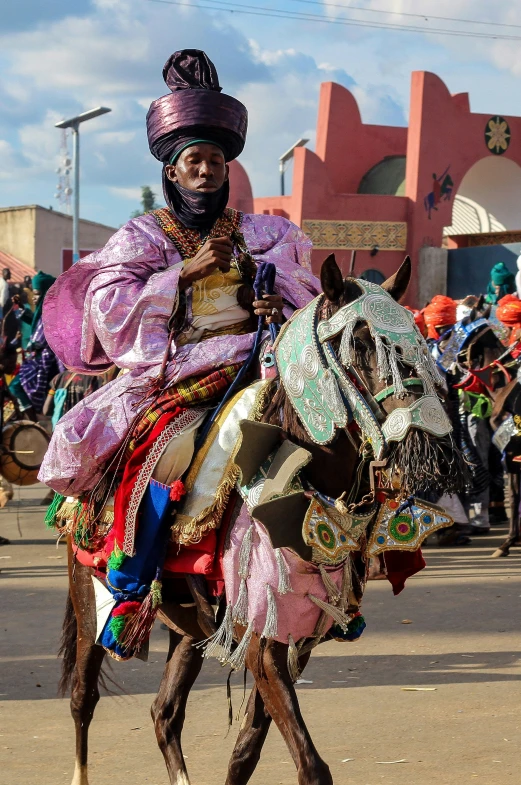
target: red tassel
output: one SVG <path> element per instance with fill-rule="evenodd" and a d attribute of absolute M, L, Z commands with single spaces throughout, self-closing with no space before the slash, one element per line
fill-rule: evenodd
<path fill-rule="evenodd" d="M 186 493 L 186 489 L 182 480 L 178 479 L 173 482 L 170 487 L 170 492 L 169 497 L 171 501 L 175 502 L 179 502 Z"/>
<path fill-rule="evenodd" d="M 138 613 L 141 607 L 141 603 L 137 601 L 125 601 L 118 606 L 113 609 L 112 614 L 113 617 L 116 617 L 120 615 L 134 614 Z"/>

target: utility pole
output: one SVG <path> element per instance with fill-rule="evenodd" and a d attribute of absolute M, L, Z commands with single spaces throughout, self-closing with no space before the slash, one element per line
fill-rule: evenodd
<path fill-rule="evenodd" d="M 308 143 L 309 139 L 301 138 L 279 158 L 280 185 L 281 196 L 285 196 L 285 171 L 289 162 L 293 157 L 296 148 L 304 146 Z"/>
<path fill-rule="evenodd" d="M 73 140 L 73 244 L 73 264 L 79 261 L 79 223 L 80 201 L 80 158 L 79 127 L 81 123 L 107 113 L 112 109 L 105 107 L 98 107 L 66 120 L 56 123 L 55 127 L 63 129 L 67 128 L 71 128 Z"/>

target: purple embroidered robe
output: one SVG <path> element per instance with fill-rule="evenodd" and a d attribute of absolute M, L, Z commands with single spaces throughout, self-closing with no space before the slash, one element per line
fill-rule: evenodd
<path fill-rule="evenodd" d="M 160 228 L 152 214 L 131 220 L 114 235 L 104 248 L 83 259 L 60 277 L 46 295 L 43 312 L 46 339 L 56 355 L 67 368 L 84 372 L 101 373 L 113 364 L 128 371 L 79 403 L 58 422 L 38 478 L 62 494 L 76 495 L 93 488 L 99 479 L 107 462 L 124 440 L 136 412 L 135 405 L 141 396 L 137 388 L 159 372 L 168 338 L 168 322 L 176 296 L 181 258 L 175 247 Z M 298 227 L 280 216 L 244 215 L 241 227 L 248 248 L 257 262 L 270 261 L 277 266 L 275 290 L 289 305 L 284 315 L 289 316 L 294 308 L 301 308 L 320 292 L 319 283 L 310 271 L 311 242 Z M 193 375 L 206 373 L 218 367 L 245 360 L 252 345 L 253 334 L 214 337 L 200 342 L 172 348 L 168 371 L 169 382 L 173 383 Z"/>

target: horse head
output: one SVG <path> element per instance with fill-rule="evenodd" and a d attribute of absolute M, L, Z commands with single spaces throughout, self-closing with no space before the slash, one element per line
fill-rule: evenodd
<path fill-rule="evenodd" d="M 365 465 L 371 460 L 386 462 L 386 475 L 390 484 L 397 484 L 406 496 L 428 489 L 439 493 L 454 492 L 464 487 L 464 472 L 461 458 L 452 440 L 450 423 L 436 391 L 443 386 L 443 381 L 410 312 L 399 304 L 409 284 L 412 266 L 408 256 L 397 272 L 380 286 L 352 278 L 343 279 L 333 254 L 323 262 L 321 273 L 323 293 L 311 304 L 297 313 L 283 330 L 276 350 L 282 385 L 309 442 L 332 447 L 341 434 L 347 434 Z M 291 426 L 290 418 L 286 417 L 285 427 Z"/>

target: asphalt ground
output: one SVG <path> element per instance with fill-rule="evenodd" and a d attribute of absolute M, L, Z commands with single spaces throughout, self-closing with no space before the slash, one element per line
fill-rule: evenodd
<path fill-rule="evenodd" d="M 408 582 L 405 591 L 395 599 L 387 581 L 369 582 L 363 604 L 368 628 L 357 644 L 327 643 L 319 647 L 302 677 L 309 682 L 298 686 L 302 710 L 317 748 L 330 766 L 336 785 L 455 785 L 475 782 L 492 785 L 521 783 L 521 637 L 521 548 L 513 549 L 507 559 L 489 558 L 506 533 L 506 527 L 494 527 L 490 535 L 474 539 L 471 547 L 447 549 L 425 548 L 428 568 Z M 36 486 L 15 490 L 15 499 L 0 511 L 0 533 L 13 543 L 0 549 L 0 785 L 69 785 L 74 763 L 73 727 L 67 700 L 55 697 L 60 664 L 56 654 L 67 589 L 65 550 L 43 526 L 44 508 L 38 505 L 46 489 Z M 123 692 L 119 697 L 101 697 L 90 734 L 90 785 L 166 785 L 169 779 L 156 743 L 149 710 L 162 673 L 168 634 L 156 625 L 151 642 L 149 663 L 137 661 L 113 665 L 113 675 Z M 222 785 L 240 721 L 227 733 L 226 671 L 214 662 L 206 663 L 188 704 L 183 746 L 192 785 Z M 271 729 L 252 785 L 295 785 L 295 768 L 277 729 Z M 232 679 L 233 711 L 239 711 L 243 695 L 241 675 Z"/>

